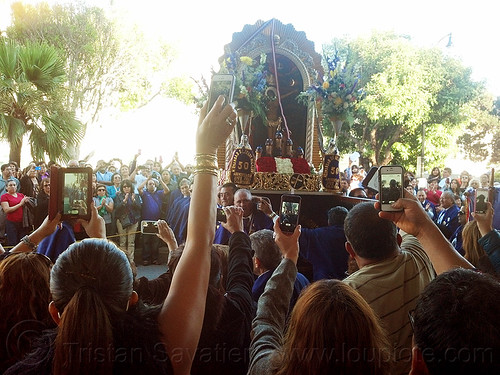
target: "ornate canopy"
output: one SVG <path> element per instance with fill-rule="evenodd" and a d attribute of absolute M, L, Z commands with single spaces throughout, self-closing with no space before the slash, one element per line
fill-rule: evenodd
<path fill-rule="evenodd" d="M 284 25 L 278 20 L 272 19 L 268 21 L 259 20 L 253 25 L 245 25 L 242 31 L 233 34 L 232 41 L 224 46 L 224 55 L 219 58 L 220 65 L 228 55 L 247 56 L 256 59 L 262 54 L 266 54 L 268 63 L 273 63 L 273 42 L 282 108 L 286 123 L 291 132 L 295 148 L 299 146 L 304 148 L 306 159 L 317 166 L 320 161 L 319 146 L 316 137 L 317 131 L 315 126 L 316 120 L 313 106 L 308 107 L 298 103 L 296 99 L 297 95 L 315 82 L 319 76 L 323 76 L 323 70 L 321 64 L 321 55 L 315 51 L 313 42 L 308 40 L 304 32 L 298 31 L 290 24 Z M 254 131 L 251 138 L 252 149 L 263 144 L 268 134 L 266 128 L 258 118 L 254 122 Z M 221 150 L 219 157 L 225 159 L 225 167 L 231 157 L 235 145 L 238 141 L 238 135 L 236 129 L 234 137 L 227 142 L 225 150 Z"/>

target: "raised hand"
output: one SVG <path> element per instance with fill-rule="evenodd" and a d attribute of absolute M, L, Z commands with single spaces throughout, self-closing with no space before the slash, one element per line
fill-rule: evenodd
<path fill-rule="evenodd" d="M 196 137 L 197 153 L 206 154 L 214 154 L 216 151 L 218 146 L 224 142 L 232 131 L 236 122 L 236 113 L 233 107 L 228 104 L 224 105 L 224 97 L 220 95 L 213 107 L 207 115 L 207 104 L 202 108 Z"/>
<path fill-rule="evenodd" d="M 165 220 L 158 220 L 157 224 L 159 233 L 158 232 L 157 236 L 164 241 L 167 245 L 170 251 L 174 250 L 178 247 L 176 239 L 172 229 L 170 228 Z"/>
<path fill-rule="evenodd" d="M 487 209 L 485 213 L 485 214 L 472 213 L 473 218 L 477 221 L 478 228 L 482 236 L 486 235 L 487 234 L 493 230 L 493 220 L 494 210 L 490 202 L 487 202 Z"/>
<path fill-rule="evenodd" d="M 106 234 L 105 223 L 104 219 L 99 215 L 96 207 L 93 201 L 90 208 L 91 210 L 91 217 L 90 221 L 80 219 L 78 220 L 84 228 L 88 236 L 92 238 L 106 238 Z"/>
<path fill-rule="evenodd" d="M 298 241 L 301 231 L 301 226 L 297 225 L 294 231 L 291 235 L 283 233 L 280 228 L 279 219 L 274 222 L 275 241 L 279 248 L 284 258 L 290 259 L 296 264 L 298 259 L 299 251 L 299 245 Z"/>
<path fill-rule="evenodd" d="M 243 210 L 241 207 L 231 206 L 227 206 L 223 208 L 226 214 L 226 219 L 227 217 L 226 223 L 220 223 L 226 229 L 232 234 L 235 232 L 243 232 Z"/>

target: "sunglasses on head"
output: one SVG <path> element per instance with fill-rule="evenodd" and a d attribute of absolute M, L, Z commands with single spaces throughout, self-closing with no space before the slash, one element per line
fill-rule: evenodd
<path fill-rule="evenodd" d="M 50 258 L 43 254 L 35 252 L 27 252 L 29 253 L 23 252 L 9 252 L 4 255 L 3 260 L 4 260 L 12 256 L 19 256 L 22 254 L 34 254 L 36 255 L 38 259 L 40 259 L 44 262 L 47 267 L 52 267 L 53 265 L 52 261 Z M 27 259 L 32 263 L 30 258 Z"/>

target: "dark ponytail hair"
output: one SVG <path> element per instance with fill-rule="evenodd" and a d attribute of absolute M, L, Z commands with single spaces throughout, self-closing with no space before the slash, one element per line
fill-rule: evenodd
<path fill-rule="evenodd" d="M 61 317 L 55 344 L 55 351 L 53 363 L 53 374 L 111 374 L 114 360 L 113 333 L 112 322 L 123 317 L 128 305 L 128 300 L 132 293 L 132 271 L 125 255 L 112 243 L 106 240 L 88 239 L 72 245 L 59 257 L 51 272 L 51 291 L 54 303 Z"/>

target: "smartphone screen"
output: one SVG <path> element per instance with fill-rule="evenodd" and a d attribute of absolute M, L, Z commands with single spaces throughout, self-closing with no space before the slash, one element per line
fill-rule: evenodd
<path fill-rule="evenodd" d="M 217 212 L 216 219 L 218 222 L 226 222 L 227 220 L 227 218 L 225 212 L 223 208 L 217 208 Z"/>
<path fill-rule="evenodd" d="M 476 189 L 475 210 L 476 213 L 482 214 L 486 213 L 487 208 L 488 196 L 488 189 Z"/>
<path fill-rule="evenodd" d="M 294 195 L 283 195 L 281 200 L 279 220 L 280 222 L 280 227 L 283 232 L 294 232 L 296 226 L 299 224 L 299 220 L 301 197 Z"/>
<path fill-rule="evenodd" d="M 379 194 L 381 206 L 382 211 L 397 211 L 391 207 L 391 204 L 395 202 L 400 198 L 403 197 L 403 171 L 402 167 L 398 166 L 382 166 L 379 170 L 379 189 L 380 194 Z"/>
<path fill-rule="evenodd" d="M 212 78 L 209 95 L 209 100 L 208 111 L 210 111 L 219 96 L 221 95 L 225 97 L 225 101 L 224 104 L 228 104 L 232 102 L 233 98 L 234 91 L 235 77 L 230 74 L 215 74 Z"/>

